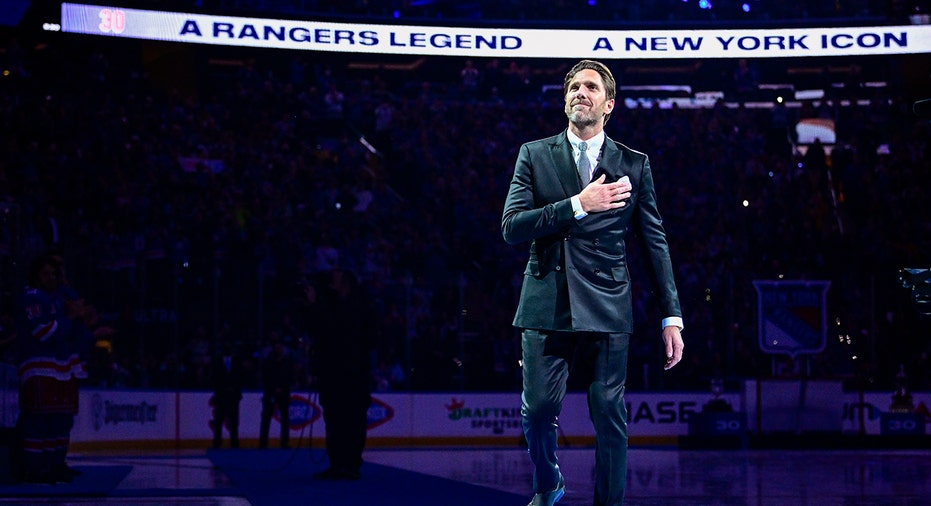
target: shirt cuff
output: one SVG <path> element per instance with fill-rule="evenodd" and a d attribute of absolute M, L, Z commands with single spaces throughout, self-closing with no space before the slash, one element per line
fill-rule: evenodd
<path fill-rule="evenodd" d="M 664 328 L 668 326 L 674 326 L 679 327 L 680 331 L 684 329 L 684 323 L 682 317 L 673 316 L 671 317 L 667 317 L 662 320 L 662 327 Z"/>
<path fill-rule="evenodd" d="M 579 220 L 587 216 L 588 213 L 583 210 L 579 196 L 577 195 L 570 197 L 570 199 L 573 211 L 573 215 L 576 220 Z"/>

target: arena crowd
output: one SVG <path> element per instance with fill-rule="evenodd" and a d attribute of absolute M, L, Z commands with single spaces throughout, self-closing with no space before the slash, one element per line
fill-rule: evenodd
<path fill-rule="evenodd" d="M 15 307 L 28 259 L 50 250 L 63 254 L 70 282 L 118 332 L 89 357 L 91 386 L 206 389 L 211 361 L 224 343 L 232 344 L 247 367 L 246 388 L 261 388 L 260 362 L 276 342 L 283 342 L 297 358 L 297 388 L 313 388 L 315 343 L 322 339 L 305 312 L 304 288 L 330 269 L 343 269 L 357 276 L 376 310 L 358 316 L 375 322 L 372 382 L 374 390 L 519 390 L 519 338 L 510 324 L 528 248 L 506 246 L 500 234 L 501 210 L 520 143 L 556 133 L 566 125 L 561 95 L 545 92 L 544 85 L 559 85 L 572 62 L 438 58 L 400 73 L 381 66 L 350 70 L 343 55 L 192 48 L 134 42 L 60 38 L 38 48 L 11 35 L 0 50 L 0 277 L 4 338 L 12 332 Z M 849 88 L 844 99 L 867 100 L 870 105 L 841 105 L 840 100 L 807 102 L 800 107 L 745 107 L 736 73 L 725 100 L 706 108 L 619 107 L 606 127 L 609 136 L 650 155 L 685 314 L 686 359 L 677 369 L 663 374 L 649 286 L 635 274 L 638 328 L 630 359 L 630 390 L 707 390 L 713 377 L 729 381 L 774 375 L 842 378 L 869 388 L 890 388 L 903 362 L 913 389 L 931 389 L 927 320 L 916 314 L 896 275 L 901 267 L 930 267 L 931 212 L 926 200 L 931 183 L 928 161 L 929 122 L 912 115 L 911 102 L 894 79 L 884 88 Z M 824 352 L 792 360 L 759 351 L 755 279 L 828 280 L 828 338 Z M 829 118 L 837 124 L 837 145 L 796 149 L 793 126 L 802 118 Z"/>

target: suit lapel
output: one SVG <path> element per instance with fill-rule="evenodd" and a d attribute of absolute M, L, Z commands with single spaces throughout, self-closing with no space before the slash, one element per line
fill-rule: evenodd
<path fill-rule="evenodd" d="M 565 130 L 562 133 L 554 137 L 550 147 L 553 165 L 559 179 L 566 195 L 570 196 L 578 194 L 582 188 L 579 178 L 575 162 L 573 158 L 571 148 Z"/>
<path fill-rule="evenodd" d="M 593 173 L 593 180 L 603 174 L 607 174 L 606 182 L 616 182 L 621 176 L 618 171 L 620 166 L 622 153 L 611 139 L 606 136 L 604 142 L 601 155 L 598 164 Z"/>

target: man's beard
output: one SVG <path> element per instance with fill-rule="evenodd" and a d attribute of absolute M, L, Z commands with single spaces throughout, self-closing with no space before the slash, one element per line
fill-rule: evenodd
<path fill-rule="evenodd" d="M 589 127 L 595 125 L 600 118 L 590 109 L 588 110 L 579 110 L 571 109 L 567 112 L 567 116 L 570 122 L 578 127 Z"/>

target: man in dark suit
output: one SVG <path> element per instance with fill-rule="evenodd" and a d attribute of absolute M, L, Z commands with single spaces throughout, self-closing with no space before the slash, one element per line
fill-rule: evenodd
<path fill-rule="evenodd" d="M 668 246 L 657 205 L 648 157 L 604 136 L 604 126 L 615 106 L 615 81 L 609 69 L 599 62 L 583 59 L 568 72 L 564 81 L 565 112 L 569 120 L 568 129 L 553 137 L 526 143 L 520 149 L 502 217 L 502 234 L 509 245 L 532 241 L 514 325 L 522 330 L 522 414 L 524 431 L 534 469 L 532 506 L 555 504 L 564 494 L 565 484 L 556 459 L 557 423 L 571 366 L 574 374 L 586 374 L 590 414 L 596 433 L 595 505 L 616 506 L 623 504 L 626 479 L 627 455 L 627 415 L 624 399 L 628 351 L 633 325 L 633 308 L 625 239 L 631 229 L 638 235 L 662 315 L 662 337 L 665 344 L 665 370 L 680 362 L 684 346 L 680 331 L 683 325 Z"/>
<path fill-rule="evenodd" d="M 371 371 L 370 358 L 375 332 L 369 315 L 373 314 L 372 303 L 364 287 L 352 272 L 340 268 L 322 273 L 318 282 L 305 288 L 309 309 L 309 321 L 313 322 L 312 332 L 314 357 L 312 363 L 316 378 L 326 431 L 326 452 L 329 462 L 328 469 L 314 473 L 313 478 L 320 480 L 360 480 L 367 434 L 367 415 L 371 400 Z"/>
<path fill-rule="evenodd" d="M 233 346 L 229 343 L 222 343 L 222 354 L 214 358 L 212 370 L 213 395 L 210 400 L 213 410 L 213 418 L 211 425 L 213 433 L 213 449 L 221 448 L 223 427 L 226 426 L 229 433 L 230 448 L 239 448 L 239 407 L 242 396 L 242 384 L 245 373 L 241 358 L 233 350 Z"/>
<path fill-rule="evenodd" d="M 282 449 L 289 449 L 290 423 L 290 406 L 291 388 L 294 382 L 294 362 L 289 349 L 280 338 L 272 343 L 272 348 L 269 354 L 262 363 L 262 383 L 263 387 L 262 406 L 260 417 L 260 449 L 268 448 L 268 443 L 271 421 L 276 408 L 279 414 L 280 436 L 279 444 Z"/>

